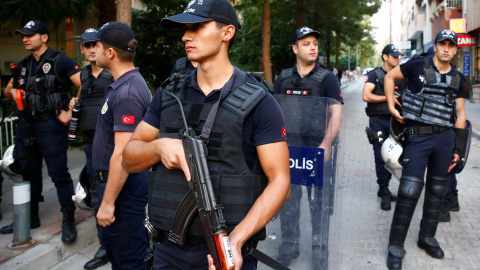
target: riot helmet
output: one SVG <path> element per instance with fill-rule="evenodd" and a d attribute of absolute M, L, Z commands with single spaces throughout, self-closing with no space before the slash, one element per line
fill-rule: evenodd
<path fill-rule="evenodd" d="M 390 121 L 389 137 L 385 141 L 382 145 L 381 152 L 381 156 L 385 163 L 385 168 L 396 177 L 399 179 L 401 175 L 401 171 L 403 167 L 402 164 L 403 148 L 402 143 L 404 139 L 404 129 L 402 124 L 401 124 L 392 117 Z"/>
<path fill-rule="evenodd" d="M 5 152 L 1 161 L 0 167 L 1 171 L 10 177 L 15 181 L 20 181 L 21 179 L 20 171 L 18 166 L 18 162 L 15 161 L 15 145 L 10 145 Z"/>
<path fill-rule="evenodd" d="M 74 201 L 76 206 L 81 209 L 87 211 L 94 212 L 94 208 L 91 205 L 91 197 L 89 191 L 88 183 L 90 182 L 88 180 L 87 169 L 85 165 L 80 174 L 80 179 L 77 185 L 75 190 L 75 194 L 72 196 L 72 200 Z"/>

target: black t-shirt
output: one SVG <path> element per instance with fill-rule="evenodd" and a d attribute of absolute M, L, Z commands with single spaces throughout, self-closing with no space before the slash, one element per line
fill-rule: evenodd
<path fill-rule="evenodd" d="M 425 64 L 423 56 L 414 55 L 410 60 L 400 65 L 400 69 L 404 77 L 408 79 L 408 88 L 412 93 L 416 93 L 420 92 L 423 87 L 424 75 L 424 68 Z M 445 75 L 455 76 L 457 73 L 460 74 L 460 81 L 459 90 L 457 94 L 457 98 L 466 98 L 466 82 L 464 77 L 461 73 L 456 70 L 455 66 L 451 64 L 451 70 L 447 73 Z M 432 56 L 428 56 L 431 65 L 437 73 L 439 70 L 434 65 Z"/>

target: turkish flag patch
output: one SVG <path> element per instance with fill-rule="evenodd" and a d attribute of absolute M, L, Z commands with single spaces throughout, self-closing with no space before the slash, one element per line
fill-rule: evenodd
<path fill-rule="evenodd" d="M 135 122 L 135 116 L 131 116 L 125 115 L 123 116 L 122 117 L 122 124 L 134 124 Z"/>
<path fill-rule="evenodd" d="M 343 96 L 341 92 L 340 91 L 339 95 L 342 99 L 343 97 Z"/>
<path fill-rule="evenodd" d="M 287 136 L 286 129 L 284 126 L 282 129 L 282 137 L 286 137 Z"/>

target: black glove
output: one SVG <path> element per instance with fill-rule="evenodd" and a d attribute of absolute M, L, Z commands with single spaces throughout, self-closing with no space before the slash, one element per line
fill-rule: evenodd
<path fill-rule="evenodd" d="M 460 157 L 459 161 L 457 161 L 457 166 L 462 167 L 465 160 L 465 151 L 467 147 L 468 139 L 468 129 L 454 128 L 455 136 L 456 134 L 454 145 L 454 154 L 458 154 Z"/>

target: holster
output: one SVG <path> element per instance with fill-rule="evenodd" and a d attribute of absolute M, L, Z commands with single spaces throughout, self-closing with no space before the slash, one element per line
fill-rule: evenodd
<path fill-rule="evenodd" d="M 376 141 L 379 141 L 380 143 L 384 143 L 383 142 L 386 138 L 385 134 L 382 133 L 384 132 L 378 131 L 374 131 L 369 128 L 371 127 L 366 127 L 365 133 L 367 134 L 367 138 L 368 138 L 370 144 L 372 144 Z"/>

